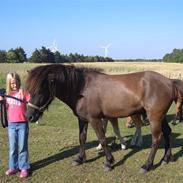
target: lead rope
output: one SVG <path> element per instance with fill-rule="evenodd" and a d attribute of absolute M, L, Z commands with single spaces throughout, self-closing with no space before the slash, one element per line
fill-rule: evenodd
<path fill-rule="evenodd" d="M 7 114 L 6 107 L 6 103 L 3 99 L 0 103 L 0 109 L 1 115 L 0 116 L 1 120 L 0 118 L 2 126 L 4 128 L 8 127 Z"/>

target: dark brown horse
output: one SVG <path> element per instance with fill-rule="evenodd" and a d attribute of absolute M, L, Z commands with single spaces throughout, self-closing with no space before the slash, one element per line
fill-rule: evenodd
<path fill-rule="evenodd" d="M 105 171 L 110 170 L 114 159 L 111 153 L 107 147 L 106 139 L 100 118 L 115 118 L 124 117 L 140 113 L 145 110 L 150 123 L 152 135 L 152 147 L 148 158 L 146 162 L 141 168 L 141 172 L 147 172 L 153 165 L 154 158 L 160 142 L 162 133 L 165 139 L 165 153 L 163 159 L 162 159 L 165 163 L 172 159 L 170 138 L 171 130 L 166 120 L 165 116 L 174 98 L 174 89 L 172 81 L 158 73 L 151 71 L 140 72 L 128 74 L 116 75 L 111 75 L 105 74 L 93 69 L 79 68 L 72 66 L 55 64 L 36 67 L 29 72 L 26 83 L 28 91 L 30 92 L 31 98 L 26 115 L 27 115 L 29 121 L 36 122 L 41 115 L 55 97 L 61 100 L 70 107 L 78 118 L 79 124 L 79 137 L 80 147 L 79 154 L 74 164 L 78 165 L 84 162 L 86 157 L 84 147 L 86 140 L 88 123 L 89 121 L 95 132 L 104 150 L 106 156 Z"/>
<path fill-rule="evenodd" d="M 132 122 L 135 125 L 136 129 L 136 130 L 131 142 L 131 146 L 142 146 L 143 142 L 143 140 L 141 132 L 141 128 L 143 124 L 143 119 L 144 121 L 144 123 L 149 123 L 146 113 L 145 112 L 142 116 L 142 118 L 141 119 L 139 114 L 136 114 L 128 117 L 127 120 L 126 126 L 128 127 Z M 176 79 L 172 79 L 173 83 L 173 87 L 174 87 L 176 93 L 175 94 L 175 101 L 174 99 L 176 106 L 176 113 L 173 120 L 172 124 L 175 125 L 178 123 L 175 121 L 179 120 L 179 122 L 181 122 L 183 118 L 183 81 L 181 80 Z M 116 125 L 115 128 L 117 129 L 115 129 L 117 132 L 118 125 Z M 117 119 L 116 120 L 117 122 Z"/>
<path fill-rule="evenodd" d="M 182 121 L 183 117 L 183 81 L 181 80 L 176 79 L 172 79 L 173 83 L 175 86 L 177 90 L 177 97 L 175 99 L 176 109 L 176 113 L 173 120 L 172 124 L 175 125 L 176 125 L 176 120 L 178 119 L 180 123 Z"/>

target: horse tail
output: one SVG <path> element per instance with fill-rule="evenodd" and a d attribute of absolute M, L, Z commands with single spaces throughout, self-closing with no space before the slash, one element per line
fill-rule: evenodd
<path fill-rule="evenodd" d="M 183 81 L 176 79 L 174 79 L 173 82 L 173 100 L 176 101 L 181 98 L 182 98 L 183 101 Z"/>

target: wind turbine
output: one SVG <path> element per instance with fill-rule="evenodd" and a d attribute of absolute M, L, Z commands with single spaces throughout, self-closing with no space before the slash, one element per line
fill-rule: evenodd
<path fill-rule="evenodd" d="M 51 50 L 51 52 L 55 53 L 56 52 L 58 51 L 58 47 L 56 43 L 56 40 L 54 40 L 51 46 L 47 48 Z"/>
<path fill-rule="evenodd" d="M 104 49 L 104 57 L 107 57 L 108 55 L 109 50 L 108 52 L 108 50 L 111 45 L 112 44 L 108 44 L 104 46 L 102 46 L 100 47 Z"/>

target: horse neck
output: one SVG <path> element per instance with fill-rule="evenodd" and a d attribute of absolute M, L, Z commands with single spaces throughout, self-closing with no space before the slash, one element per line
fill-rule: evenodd
<path fill-rule="evenodd" d="M 74 110 L 75 106 L 76 101 L 75 103 L 76 100 L 73 99 L 73 97 L 69 99 L 68 97 L 61 92 L 56 92 L 56 93 L 55 97 L 62 101 L 63 102 L 67 105 L 72 109 Z"/>
<path fill-rule="evenodd" d="M 79 72 L 77 72 L 76 74 L 75 72 L 75 77 L 73 77 L 64 81 L 65 82 L 59 81 L 57 81 L 56 87 L 56 91 L 55 96 L 60 100 L 69 106 L 71 109 L 75 110 L 76 103 L 79 98 L 81 98 L 80 93 L 81 90 L 83 86 L 84 82 L 84 74 Z"/>

